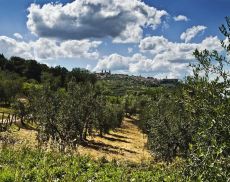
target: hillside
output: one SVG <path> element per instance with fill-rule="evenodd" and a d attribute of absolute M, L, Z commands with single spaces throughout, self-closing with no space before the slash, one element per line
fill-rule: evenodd
<path fill-rule="evenodd" d="M 102 138 L 97 135 L 93 136 L 88 136 L 88 143 L 82 147 L 82 145 L 77 148 L 76 153 L 81 155 L 88 155 L 95 159 L 105 158 L 110 161 L 114 160 L 137 162 L 135 163 L 146 162 L 151 160 L 151 156 L 147 148 L 147 138 L 140 130 L 135 124 L 135 120 L 133 119 L 124 118 L 121 128 L 117 128 L 116 130 L 112 131 L 108 134 L 105 134 Z M 23 145 L 27 146 L 30 148 L 36 148 L 37 144 L 36 137 L 36 131 L 24 129 L 20 129 L 19 131 L 15 131 L 10 134 L 13 139 L 14 139 L 15 147 L 19 148 Z M 9 133 L 6 134 L 9 135 Z"/>

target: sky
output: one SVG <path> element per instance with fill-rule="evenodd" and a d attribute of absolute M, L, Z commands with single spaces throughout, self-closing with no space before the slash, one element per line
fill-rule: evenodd
<path fill-rule="evenodd" d="M 12 56 L 17 56 L 29 59 L 35 59 L 50 66 L 55 66 L 60 65 L 70 69 L 77 67 L 85 68 L 97 73 L 103 70 L 111 70 L 112 73 L 121 73 L 133 75 L 151 76 L 158 78 L 182 78 L 192 73 L 187 64 L 196 61 L 192 53 L 196 49 L 203 50 L 205 49 L 222 51 L 220 40 L 224 39 L 220 32 L 218 27 L 225 23 L 225 17 L 230 15 L 230 0 L 132 0 L 23 0 L 0 0 L 0 53 L 3 53 L 8 59 Z"/>

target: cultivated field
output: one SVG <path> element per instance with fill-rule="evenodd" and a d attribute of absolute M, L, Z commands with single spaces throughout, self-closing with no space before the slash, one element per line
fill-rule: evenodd
<path fill-rule="evenodd" d="M 150 160 L 151 156 L 147 148 L 147 137 L 141 131 L 134 123 L 135 119 L 124 118 L 121 128 L 118 128 L 108 134 L 105 134 L 102 138 L 97 135 L 92 136 L 88 136 L 88 141 L 87 145 L 81 146 L 77 148 L 76 154 L 85 155 L 89 155 L 94 159 L 98 159 L 103 157 L 110 161 L 114 160 L 129 161 L 138 163 L 142 162 L 146 162 Z M 27 146 L 31 148 L 36 148 L 37 146 L 36 135 L 36 131 L 25 129 L 20 129 L 19 131 L 15 131 L 6 134 L 10 136 L 15 139 L 14 147 L 19 148 L 22 146 Z"/>

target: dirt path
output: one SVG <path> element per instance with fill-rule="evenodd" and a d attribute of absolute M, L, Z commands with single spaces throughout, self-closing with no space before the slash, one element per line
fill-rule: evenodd
<path fill-rule="evenodd" d="M 122 127 L 106 135 L 102 138 L 97 136 L 88 138 L 90 141 L 90 145 L 86 147 L 84 147 L 80 146 L 78 150 L 80 154 L 84 154 L 89 155 L 95 158 L 105 157 L 109 160 L 115 159 L 120 160 L 126 160 L 134 162 L 138 162 L 147 161 L 151 158 L 149 151 L 146 148 L 147 139 L 134 123 L 134 121 L 130 119 L 125 118 L 123 122 Z"/>

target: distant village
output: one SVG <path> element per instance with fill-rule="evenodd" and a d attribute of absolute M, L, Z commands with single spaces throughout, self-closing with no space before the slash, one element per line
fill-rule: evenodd
<path fill-rule="evenodd" d="M 158 85 L 167 84 L 174 84 L 178 83 L 179 80 L 177 79 L 170 79 L 166 78 L 162 79 L 158 79 L 153 77 L 148 77 L 138 76 L 130 75 L 132 76 L 125 74 L 112 74 L 110 70 L 102 70 L 100 73 L 96 73 L 97 78 L 103 80 L 110 80 L 108 79 L 115 80 L 130 80 L 134 81 L 138 83 L 141 83 L 154 86 Z"/>

